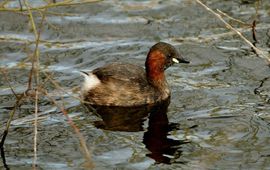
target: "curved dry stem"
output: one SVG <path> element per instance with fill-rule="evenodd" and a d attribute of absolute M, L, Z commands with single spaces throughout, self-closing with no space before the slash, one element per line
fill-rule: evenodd
<path fill-rule="evenodd" d="M 41 22 L 39 27 L 39 31 L 37 31 L 36 26 L 36 24 L 34 20 L 30 5 L 29 6 L 28 0 L 24 0 L 24 3 L 26 7 L 28 12 L 29 18 L 35 37 L 35 49 L 32 58 L 32 66 L 29 74 L 28 89 L 28 90 L 32 89 L 32 80 L 33 74 L 35 77 L 36 87 L 40 86 L 39 85 L 39 64 L 40 66 L 39 59 L 39 44 L 40 40 L 41 32 L 45 18 L 46 9 L 41 13 L 42 17 Z M 35 90 L 35 110 L 34 129 L 34 146 L 33 151 L 34 149 L 33 166 L 32 164 L 33 169 L 36 169 L 37 153 L 37 135 L 38 131 L 37 128 L 38 112 L 39 90 L 37 87 Z"/>
<path fill-rule="evenodd" d="M 207 10 L 213 14 L 221 21 L 225 24 L 226 28 L 228 28 L 228 29 L 233 31 L 237 34 L 238 34 L 240 38 L 241 38 L 254 50 L 258 57 L 263 58 L 267 60 L 268 64 L 270 64 L 270 57 L 268 53 L 268 52 L 262 50 L 256 47 L 246 38 L 242 35 L 242 33 L 226 22 L 219 14 L 215 12 L 210 8 L 203 3 L 199 0 L 197 0 L 195 1 Z"/>
<path fill-rule="evenodd" d="M 77 96 L 72 95 L 69 93 L 62 87 L 60 86 L 62 85 L 58 84 L 60 83 L 52 79 L 50 75 L 45 72 L 42 73 L 46 76 L 46 77 L 55 87 L 57 89 L 60 91 L 64 92 L 64 93 L 73 98 L 80 101 L 80 103 L 85 104 L 87 104 L 88 107 L 92 109 L 90 110 L 96 115 L 98 115 L 95 109 L 93 109 L 95 108 L 91 106 L 91 102 L 90 104 L 89 102 L 84 100 Z M 83 105 L 84 107 L 86 106 L 84 105 Z"/>
<path fill-rule="evenodd" d="M 8 85 L 11 90 L 13 94 L 16 98 L 17 99 L 19 99 L 18 95 L 16 94 L 13 88 L 14 87 L 12 87 L 7 75 L 6 74 L 5 70 L 2 68 L 0 68 L 0 70 L 5 80 L 8 84 Z"/>
<path fill-rule="evenodd" d="M 217 8 L 217 12 L 218 12 L 224 16 L 230 19 L 231 20 L 241 24 L 245 26 L 251 27 L 251 24 L 246 23 L 238 19 L 236 19 L 230 16 L 226 13 L 218 9 Z"/>
<path fill-rule="evenodd" d="M 35 11 L 38 10 L 51 8 L 63 6 L 81 5 L 83 4 L 92 3 L 103 1 L 104 0 L 82 0 L 78 2 L 73 0 L 65 0 L 65 1 L 53 3 L 50 3 L 46 5 L 37 7 L 33 7 L 29 8 L 31 11 Z M 0 6 L 0 11 L 11 11 L 15 12 L 24 11 L 28 11 L 28 9 L 20 8 L 5 8 L 3 5 L 1 8 Z"/>
<path fill-rule="evenodd" d="M 92 159 L 91 154 L 88 148 L 87 147 L 85 139 L 83 135 L 81 134 L 79 129 L 75 124 L 72 119 L 68 116 L 68 112 L 65 110 L 64 106 L 59 105 L 46 91 L 43 91 L 44 95 L 56 106 L 57 106 L 62 113 L 63 113 L 67 120 L 69 125 L 72 127 L 75 133 L 79 139 L 81 146 L 81 148 L 86 160 L 86 165 L 88 169 L 93 169 L 95 167 L 93 162 Z"/>
<path fill-rule="evenodd" d="M 14 105 L 13 109 L 10 113 L 10 116 L 6 124 L 6 129 L 4 130 L 2 138 L 0 142 L 0 148 L 3 148 L 5 140 L 8 134 L 11 122 L 17 109 L 20 105 L 21 102 L 24 97 L 24 95 L 21 95 L 16 101 Z"/>
<path fill-rule="evenodd" d="M 5 153 L 4 148 L 1 147 L 0 150 L 0 154 L 2 159 L 3 165 L 6 170 L 10 169 L 9 168 L 6 162 Z"/>

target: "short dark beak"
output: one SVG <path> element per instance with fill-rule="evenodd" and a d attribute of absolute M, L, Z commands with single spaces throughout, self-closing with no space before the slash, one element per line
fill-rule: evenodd
<path fill-rule="evenodd" d="M 89 74 L 88 73 L 84 71 L 80 71 L 80 73 L 81 73 L 88 76 Z"/>
<path fill-rule="evenodd" d="M 176 58 L 178 61 L 178 63 L 187 63 L 187 64 L 191 62 L 187 60 L 180 55 Z"/>
<path fill-rule="evenodd" d="M 186 63 L 187 64 L 191 62 L 183 58 L 180 59 L 178 59 L 179 63 Z"/>

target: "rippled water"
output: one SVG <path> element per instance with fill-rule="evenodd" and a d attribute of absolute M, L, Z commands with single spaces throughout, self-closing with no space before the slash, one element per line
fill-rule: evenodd
<path fill-rule="evenodd" d="M 91 153 L 96 169 L 270 169 L 270 124 L 269 109 L 270 71 L 265 60 L 259 58 L 239 37 L 229 30 L 217 19 L 194 1 L 184 0 L 175 0 L 161 1 L 155 0 L 141 1 L 129 0 L 127 1 L 103 1 L 78 5 L 49 8 L 46 16 L 40 43 L 40 81 L 48 91 L 49 95 L 59 103 L 63 103 L 69 115 L 80 130 Z M 173 44 L 192 63 L 188 65 L 176 65 L 167 70 L 167 79 L 172 89 L 172 95 L 169 107 L 157 106 L 153 108 L 134 108 L 130 114 L 122 110 L 123 114 L 97 115 L 88 111 L 78 100 L 79 86 L 82 79 L 79 74 L 79 70 L 90 70 L 113 61 L 125 61 L 143 66 L 148 49 L 159 40 Z M 5 72 L 16 93 L 21 93 L 26 90 L 31 62 L 30 58 L 35 46 L 35 38 L 26 14 L 0 11 L 0 66 L 2 70 L 0 78 L 0 129 L 2 133 L 16 100 L 3 73 Z M 37 166 L 41 169 L 83 169 L 85 161 L 78 138 L 62 112 L 47 98 L 41 95 L 39 105 Z M 27 99 L 17 111 L 11 125 L 2 154 L 1 168 L 22 169 L 31 169 L 33 160 L 34 112 L 34 100 Z M 270 2 L 250 0 L 246 1 L 226 1 L 208 0 L 207 5 L 214 9 L 219 9 L 231 16 L 251 24 L 255 17 L 257 21 L 256 34 L 258 41 L 256 45 L 266 51 L 270 51 Z M 253 42 L 251 29 L 231 20 L 234 27 L 238 28 L 249 40 Z M 18 1 L 11 0 L 7 7 L 18 7 Z M 30 1 L 35 6 L 44 5 L 43 1 Z M 41 21 L 40 15 L 36 12 L 34 16 L 37 23 Z M 56 88 L 53 82 L 60 84 L 61 88 Z M 112 108 L 104 108 L 107 113 Z"/>

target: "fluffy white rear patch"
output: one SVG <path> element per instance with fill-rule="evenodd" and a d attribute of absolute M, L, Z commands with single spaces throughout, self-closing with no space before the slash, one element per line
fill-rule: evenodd
<path fill-rule="evenodd" d="M 84 78 L 84 82 L 83 82 L 81 91 L 84 92 L 86 92 L 94 88 L 101 83 L 101 82 L 96 75 L 92 74 L 93 73 L 88 73 L 88 75 L 83 73 L 82 75 L 83 75 L 85 79 Z"/>

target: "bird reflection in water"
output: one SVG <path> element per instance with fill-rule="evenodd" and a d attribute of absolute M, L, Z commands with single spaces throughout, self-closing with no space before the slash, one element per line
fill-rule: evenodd
<path fill-rule="evenodd" d="M 169 164 L 173 161 L 180 157 L 182 152 L 180 149 L 183 144 L 187 143 L 187 141 L 181 140 L 171 139 L 167 137 L 169 132 L 178 128 L 180 124 L 174 123 L 175 124 L 169 123 L 167 115 L 167 110 L 170 102 L 169 98 L 168 100 L 158 103 L 154 105 L 150 105 L 137 107 L 132 107 L 98 106 L 93 106 L 96 112 L 103 120 L 95 122 L 95 126 L 102 129 L 114 131 L 118 131 L 135 132 L 144 130 L 143 125 L 146 119 L 149 118 L 148 125 L 146 132 L 144 133 L 143 142 L 148 150 L 151 152 L 145 155 L 153 159 L 158 163 L 162 163 Z"/>

